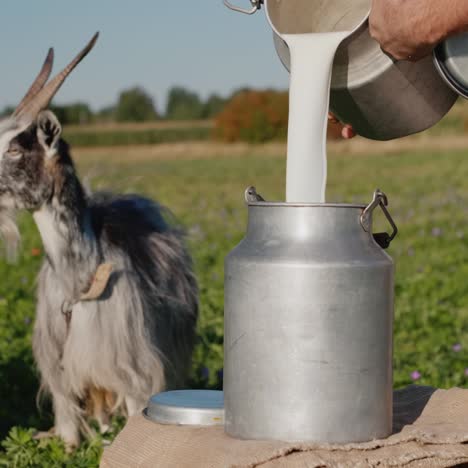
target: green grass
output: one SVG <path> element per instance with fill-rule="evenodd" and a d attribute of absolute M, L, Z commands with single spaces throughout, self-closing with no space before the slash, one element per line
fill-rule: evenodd
<path fill-rule="evenodd" d="M 389 252 L 396 261 L 395 386 L 400 387 L 412 382 L 411 373 L 416 370 L 422 375 L 418 383 L 442 387 L 467 386 L 468 350 L 468 229 L 468 154 L 461 153 L 437 153 L 358 156 L 331 155 L 329 165 L 328 202 L 369 202 L 375 188 L 379 187 L 387 193 L 390 203 L 389 208 L 399 227 L 400 233 Z M 117 166 L 105 160 L 78 165 L 81 174 L 100 174 L 92 179 L 93 188 L 118 187 L 145 194 L 169 206 L 186 227 L 200 285 L 201 315 L 199 325 L 199 342 L 195 353 L 193 385 L 216 387 L 217 373 L 222 368 L 223 300 L 223 258 L 242 238 L 246 221 L 246 209 L 243 203 L 243 190 L 252 183 L 268 199 L 281 199 L 284 189 L 285 167 L 284 158 L 257 157 L 253 153 L 250 158 L 236 157 L 208 160 L 125 162 Z M 33 255 L 41 243 L 29 214 L 22 217 L 23 246 L 18 263 L 12 266 L 0 261 L 0 391 L 0 429 L 4 436 L 12 424 L 45 428 L 50 424 L 50 409 L 38 414 L 34 400 L 37 384 L 31 352 L 31 330 L 34 317 L 34 299 L 35 281 L 41 258 Z M 59 442 L 35 442 L 26 430 L 15 429 L 4 443 L 6 454 L 0 456 L 0 465 L 11 466 L 97 466 L 102 439 L 84 444 L 78 453 L 68 456 Z M 453 351 L 454 344 L 461 344 L 461 350 Z M 377 230 L 385 225 L 381 218 Z"/>

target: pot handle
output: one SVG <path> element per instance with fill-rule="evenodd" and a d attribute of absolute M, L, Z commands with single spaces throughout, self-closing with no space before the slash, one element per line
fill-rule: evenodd
<path fill-rule="evenodd" d="M 374 239 L 381 248 L 387 249 L 392 241 L 396 236 L 398 232 L 398 229 L 393 219 L 387 209 L 388 203 L 388 197 L 380 189 L 376 189 L 372 201 L 364 210 L 360 218 L 360 223 L 365 232 L 371 232 L 371 220 L 373 211 L 379 206 L 380 206 L 392 228 L 392 232 L 390 235 L 386 232 L 373 234 Z"/>
<path fill-rule="evenodd" d="M 260 9 L 261 9 L 261 4 L 262 6 L 264 0 L 250 0 L 252 7 L 251 9 L 245 9 L 234 5 L 227 0 L 224 0 L 224 5 L 228 7 L 229 9 L 246 14 L 251 15 L 255 13 Z"/>

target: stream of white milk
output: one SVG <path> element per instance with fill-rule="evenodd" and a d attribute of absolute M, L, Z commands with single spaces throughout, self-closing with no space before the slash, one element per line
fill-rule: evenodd
<path fill-rule="evenodd" d="M 290 91 L 286 191 L 286 202 L 325 203 L 325 196 L 327 173 L 326 139 L 327 131 L 331 75 L 334 57 L 340 43 L 350 33 L 346 32 L 332 32 L 330 33 L 296 34 L 285 34 L 281 36 L 289 46 L 291 59 L 290 74 Z"/>

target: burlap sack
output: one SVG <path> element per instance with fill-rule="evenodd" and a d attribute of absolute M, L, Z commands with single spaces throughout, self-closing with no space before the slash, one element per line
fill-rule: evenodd
<path fill-rule="evenodd" d="M 425 467 L 448 467 L 468 465 L 468 390 L 455 388 L 450 390 L 438 390 L 428 387 L 412 386 L 394 393 L 394 434 L 387 439 L 358 444 L 350 444 L 341 446 L 312 444 L 291 444 L 279 442 L 236 440 L 225 435 L 222 427 L 197 427 L 160 425 L 147 420 L 142 416 L 133 416 L 111 446 L 104 450 L 100 468 L 190 468 L 259 467 L 265 468 L 366 467 L 372 466 L 389 467 L 403 466 L 408 468 Z"/>

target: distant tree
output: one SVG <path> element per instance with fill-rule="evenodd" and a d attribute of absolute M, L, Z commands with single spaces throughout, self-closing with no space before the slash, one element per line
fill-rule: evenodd
<path fill-rule="evenodd" d="M 93 118 L 93 113 L 90 108 L 88 104 L 79 102 L 66 106 L 67 119 L 69 123 L 78 124 L 84 124 L 92 122 Z"/>
<path fill-rule="evenodd" d="M 109 106 L 102 108 L 96 113 L 95 117 L 96 121 L 101 122 L 111 122 L 115 121 L 116 107 L 114 106 Z"/>
<path fill-rule="evenodd" d="M 156 120 L 158 116 L 153 99 L 145 90 L 140 87 L 135 87 L 121 92 L 118 101 L 115 111 L 115 119 L 120 122 L 130 121 L 141 122 L 145 121 Z"/>
<path fill-rule="evenodd" d="M 202 118 L 213 118 L 222 111 L 227 102 L 227 100 L 223 98 L 216 94 L 211 94 L 208 98 L 206 102 L 204 103 L 203 107 Z"/>
<path fill-rule="evenodd" d="M 230 101 L 238 95 L 242 95 L 246 93 L 248 93 L 252 91 L 256 91 L 256 90 L 246 86 L 233 90 L 229 99 Z"/>
<path fill-rule="evenodd" d="M 215 120 L 215 135 L 223 140 L 228 142 L 239 141 L 245 141 L 253 143 L 259 143 L 271 140 L 286 140 L 288 121 L 288 93 L 270 90 L 254 91 L 237 91 L 224 108 L 222 112 L 218 114 Z"/>
<path fill-rule="evenodd" d="M 0 113 L 0 118 L 10 116 L 14 111 L 15 110 L 14 107 L 10 106 L 6 106 Z"/>
<path fill-rule="evenodd" d="M 182 87 L 174 87 L 169 90 L 167 102 L 166 115 L 166 119 L 181 120 L 188 120 L 199 119 L 203 117 L 203 105 L 198 95 L 194 92 L 188 90 Z"/>
<path fill-rule="evenodd" d="M 63 125 L 69 125 L 86 124 L 92 122 L 93 118 L 93 113 L 90 108 L 86 103 L 82 103 L 78 102 L 72 104 L 60 106 L 51 106 L 50 108 L 55 114 L 59 120 Z"/>

